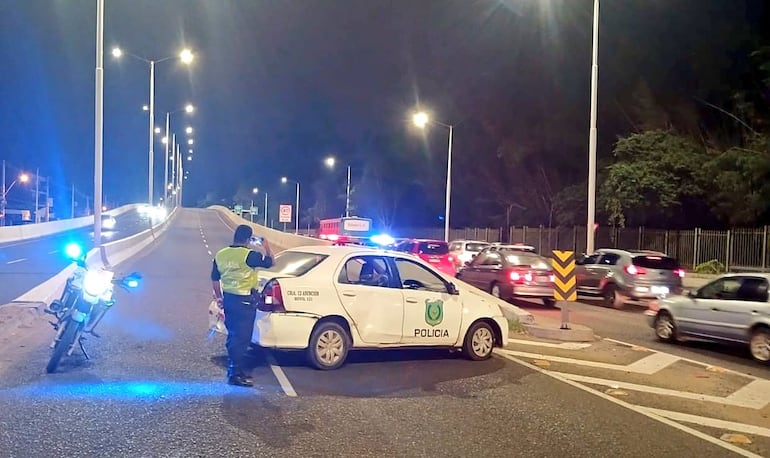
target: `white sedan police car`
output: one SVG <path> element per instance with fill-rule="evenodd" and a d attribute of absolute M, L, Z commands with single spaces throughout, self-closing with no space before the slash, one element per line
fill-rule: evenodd
<path fill-rule="evenodd" d="M 284 350 L 304 350 L 310 363 L 316 368 L 326 370 L 338 368 L 343 365 L 350 350 L 407 347 L 433 347 L 460 348 L 472 361 L 490 358 L 494 347 L 504 345 L 508 335 L 508 322 L 494 298 L 463 284 L 459 287 L 450 279 L 421 260 L 405 254 L 372 248 L 347 246 L 306 246 L 287 250 L 277 254 L 272 269 L 260 271 L 262 288 L 251 342 L 265 348 Z"/>

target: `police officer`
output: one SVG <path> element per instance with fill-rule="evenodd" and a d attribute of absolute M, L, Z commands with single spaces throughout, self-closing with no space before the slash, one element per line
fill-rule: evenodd
<path fill-rule="evenodd" d="M 215 255 L 211 275 L 215 300 L 224 309 L 227 332 L 226 347 L 229 361 L 227 375 L 229 384 L 240 386 L 253 386 L 253 380 L 244 373 L 244 359 L 250 343 L 256 312 L 256 305 L 252 295 L 258 285 L 258 275 L 254 268 L 268 268 L 272 266 L 272 253 L 267 240 L 254 238 L 252 228 L 246 225 L 241 225 L 236 228 L 232 245 L 222 249 Z M 262 246 L 262 253 L 250 248 Z"/>

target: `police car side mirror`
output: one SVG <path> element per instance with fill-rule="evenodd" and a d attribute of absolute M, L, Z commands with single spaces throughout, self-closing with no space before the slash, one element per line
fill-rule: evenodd
<path fill-rule="evenodd" d="M 450 295 L 459 295 L 459 292 L 455 284 L 451 282 L 450 281 L 447 285 L 447 290 Z"/>

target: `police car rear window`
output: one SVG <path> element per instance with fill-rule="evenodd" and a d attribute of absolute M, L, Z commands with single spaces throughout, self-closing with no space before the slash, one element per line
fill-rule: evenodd
<path fill-rule="evenodd" d="M 300 252 L 285 251 L 275 256 L 272 267 L 265 271 L 277 274 L 298 277 L 305 274 L 321 263 L 321 262 L 329 256 L 320 254 Z"/>
<path fill-rule="evenodd" d="M 478 252 L 490 245 L 482 243 L 467 243 L 466 246 L 466 250 L 469 251 L 474 252 Z"/>

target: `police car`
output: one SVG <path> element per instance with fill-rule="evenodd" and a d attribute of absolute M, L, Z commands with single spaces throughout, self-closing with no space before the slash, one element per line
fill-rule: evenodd
<path fill-rule="evenodd" d="M 349 351 L 359 349 L 381 349 L 403 347 L 440 347 L 461 349 L 470 360 L 484 360 L 490 358 L 494 347 L 503 345 L 508 335 L 508 323 L 495 298 L 463 283 L 457 283 L 425 262 L 408 254 L 372 248 L 349 246 L 304 246 L 283 251 L 275 257 L 273 268 L 260 271 L 262 283 L 252 342 L 264 348 L 305 351 L 312 366 L 324 370 L 336 369 L 344 364 Z"/>

